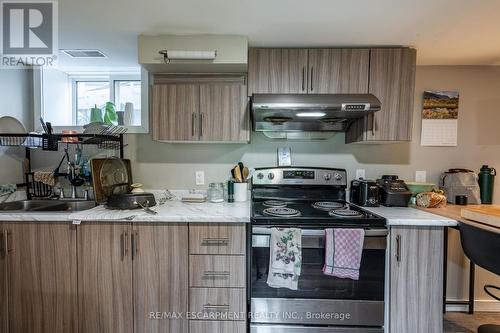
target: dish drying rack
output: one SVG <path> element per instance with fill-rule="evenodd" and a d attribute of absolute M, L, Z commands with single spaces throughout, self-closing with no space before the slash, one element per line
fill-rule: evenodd
<path fill-rule="evenodd" d="M 17 184 L 18 187 L 26 187 L 26 191 L 27 199 L 29 200 L 35 197 L 43 197 L 53 195 L 52 187 L 41 183 L 34 181 L 31 163 L 31 150 L 40 148 L 45 151 L 58 151 L 60 144 L 70 145 L 74 144 L 83 145 L 95 145 L 98 149 L 109 150 L 118 150 L 120 159 L 124 157 L 124 144 L 123 135 L 127 129 L 111 125 L 104 127 L 90 127 L 86 129 L 86 133 L 78 134 L 49 134 L 45 133 L 41 134 L 35 133 L 0 133 L 0 146 L 7 147 L 25 147 L 25 159 L 23 164 L 24 174 L 24 183 Z"/>

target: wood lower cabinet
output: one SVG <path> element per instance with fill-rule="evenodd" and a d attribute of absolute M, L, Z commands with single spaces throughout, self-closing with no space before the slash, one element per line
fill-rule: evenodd
<path fill-rule="evenodd" d="M 79 308 L 79 333 L 134 333 L 132 282 L 131 240 L 131 224 L 122 224 L 86 223 L 78 226 L 78 286 Z"/>
<path fill-rule="evenodd" d="M 190 275 L 189 282 L 190 287 L 203 287 L 226 288 L 244 288 L 246 279 L 245 262 L 245 256 L 203 255 L 190 255 L 189 262 Z"/>
<path fill-rule="evenodd" d="M 189 254 L 221 254 L 244 255 L 246 250 L 245 247 L 246 228 L 244 224 L 213 223 L 205 224 L 201 224 L 192 223 L 189 227 Z"/>
<path fill-rule="evenodd" d="M 186 316 L 188 309 L 188 228 L 187 224 L 178 225 L 174 224 L 163 225 L 159 224 L 151 225 L 143 225 L 137 224 L 133 226 L 132 239 L 133 279 L 134 311 L 134 322 L 135 332 L 188 333 L 188 322 Z M 150 315 L 154 312 L 171 313 L 183 313 L 183 318 L 152 320 Z"/>
<path fill-rule="evenodd" d="M 1 224 L 2 235 L 0 263 L 2 267 L 1 277 L 3 301 L 1 305 L 2 319 L 2 332 L 19 333 L 72 333 L 77 331 L 77 298 L 76 231 L 74 227 L 67 223 L 28 223 L 17 222 Z"/>
<path fill-rule="evenodd" d="M 309 76 L 308 93 L 313 94 L 336 93 L 367 93 L 368 89 L 370 58 L 370 49 L 308 49 Z"/>
<path fill-rule="evenodd" d="M 290 93 L 304 94 L 307 93 L 308 75 L 308 49 L 264 48 L 250 48 L 248 60 L 248 95 L 251 96 L 255 93 L 281 93 L 285 94 Z"/>
<path fill-rule="evenodd" d="M 246 323 L 242 322 L 235 322 L 211 321 L 213 322 L 207 321 L 190 321 L 190 333 L 247 333 Z"/>
<path fill-rule="evenodd" d="M 190 288 L 190 312 L 202 314 L 200 319 L 208 318 L 212 320 L 246 321 L 246 290 L 243 288 Z M 217 313 L 217 317 L 213 315 Z"/>
<path fill-rule="evenodd" d="M 372 142 L 411 141 L 412 135 L 412 130 L 416 61 L 416 50 L 409 48 L 381 48 L 370 50 L 370 69 L 369 92 L 377 97 L 381 102 L 381 110 L 371 115 L 357 121 L 351 126 L 346 134 L 346 143 L 359 142 Z"/>
<path fill-rule="evenodd" d="M 8 333 L 8 298 L 7 287 L 8 289 L 7 280 L 7 253 L 6 234 L 7 230 L 6 230 L 4 225 L 0 223 L 0 333 Z"/>
<path fill-rule="evenodd" d="M 443 227 L 392 227 L 390 234 L 391 243 L 390 272 L 390 333 L 439 333 L 443 331 L 442 297 L 443 261 Z"/>

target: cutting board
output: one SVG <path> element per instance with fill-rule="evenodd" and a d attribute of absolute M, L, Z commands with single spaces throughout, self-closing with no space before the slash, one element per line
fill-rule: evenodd
<path fill-rule="evenodd" d="M 470 220 L 475 221 L 495 227 L 500 229 L 500 205 L 483 205 L 479 207 L 462 208 L 461 213 L 462 217 Z"/>

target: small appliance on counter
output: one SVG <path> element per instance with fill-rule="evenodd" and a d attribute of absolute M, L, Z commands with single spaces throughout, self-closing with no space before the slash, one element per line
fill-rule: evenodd
<path fill-rule="evenodd" d="M 350 196 L 350 202 L 359 206 L 372 207 L 379 207 L 379 188 L 376 181 L 370 180 L 356 179 L 351 181 Z"/>
<path fill-rule="evenodd" d="M 379 196 L 380 204 L 390 207 L 407 207 L 409 203 L 412 193 L 407 186 L 404 181 L 400 179 L 395 175 L 384 175 L 376 181 L 379 186 L 379 190 L 380 194 Z"/>

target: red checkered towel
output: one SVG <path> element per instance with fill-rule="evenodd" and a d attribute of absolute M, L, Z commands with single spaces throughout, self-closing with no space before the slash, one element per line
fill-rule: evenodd
<path fill-rule="evenodd" d="M 354 280 L 359 280 L 359 272 L 362 255 L 364 239 L 364 229 L 359 229 L 336 228 L 334 229 L 325 229 L 325 263 L 323 269 L 323 274 L 341 278 L 348 278 Z"/>

